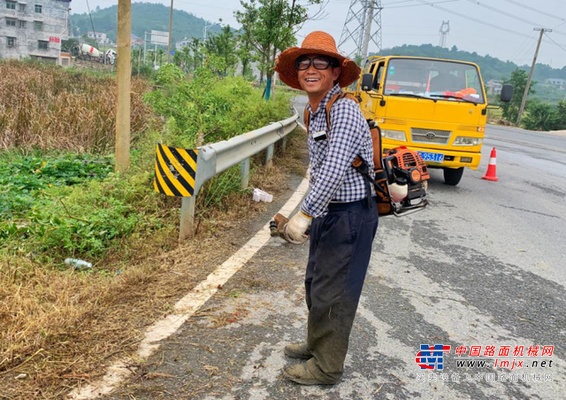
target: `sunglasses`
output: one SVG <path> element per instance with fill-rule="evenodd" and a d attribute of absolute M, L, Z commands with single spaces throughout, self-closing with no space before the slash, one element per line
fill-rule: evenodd
<path fill-rule="evenodd" d="M 301 56 L 296 60 L 295 65 L 296 70 L 307 70 L 312 64 L 316 70 L 325 70 L 331 67 L 338 67 L 339 65 L 336 59 L 319 56 L 311 57 Z"/>

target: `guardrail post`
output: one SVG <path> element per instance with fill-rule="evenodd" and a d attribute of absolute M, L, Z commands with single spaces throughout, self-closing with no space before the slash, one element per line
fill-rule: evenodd
<path fill-rule="evenodd" d="M 196 198 L 196 196 L 189 197 L 182 197 L 181 213 L 179 233 L 179 242 L 189 238 L 193 237 L 195 232 L 194 221 Z"/>
<path fill-rule="evenodd" d="M 240 163 L 241 179 L 241 183 L 240 187 L 241 189 L 245 189 L 247 188 L 249 184 L 250 170 L 250 158 L 246 158 Z"/>

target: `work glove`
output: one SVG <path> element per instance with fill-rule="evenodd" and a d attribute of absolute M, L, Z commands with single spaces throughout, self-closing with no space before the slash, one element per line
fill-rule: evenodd
<path fill-rule="evenodd" d="M 300 211 L 293 216 L 284 227 L 283 231 L 285 239 L 289 242 L 293 244 L 301 244 L 305 243 L 308 238 L 306 233 L 312 221 L 312 217 Z"/>

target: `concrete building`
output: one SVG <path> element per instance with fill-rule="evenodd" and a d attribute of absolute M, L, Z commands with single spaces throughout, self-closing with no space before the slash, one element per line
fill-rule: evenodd
<path fill-rule="evenodd" d="M 93 39 L 99 44 L 111 44 L 112 42 L 107 36 L 107 34 L 105 33 L 89 31 L 86 34 L 88 38 Z"/>
<path fill-rule="evenodd" d="M 491 94 L 498 95 L 501 93 L 503 84 L 502 81 L 498 80 L 491 80 L 487 82 L 485 86 L 486 86 L 487 93 L 491 95 Z"/>
<path fill-rule="evenodd" d="M 561 89 L 565 89 L 566 87 L 566 81 L 565 79 L 555 78 L 548 78 L 550 79 L 546 79 L 545 82 L 547 84 L 556 86 L 560 88 Z"/>
<path fill-rule="evenodd" d="M 71 0 L 0 0 L 0 59 L 17 59 L 32 58 L 49 61 L 61 64 L 61 41 L 68 39 L 69 32 L 68 28 L 69 14 Z"/>

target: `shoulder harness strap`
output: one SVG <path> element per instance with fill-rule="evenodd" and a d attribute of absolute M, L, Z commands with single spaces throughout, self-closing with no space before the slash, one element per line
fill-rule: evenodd
<path fill-rule="evenodd" d="M 326 112 L 326 117 L 327 127 L 329 131 L 331 126 L 330 121 L 330 112 L 333 105 L 337 100 L 345 98 L 351 99 L 357 103 L 359 102 L 357 98 L 352 94 L 345 92 L 341 92 L 332 96 L 327 103 L 325 108 Z M 308 128 L 310 120 L 310 116 L 307 107 L 305 107 L 304 112 L 303 120 L 308 134 Z"/>

